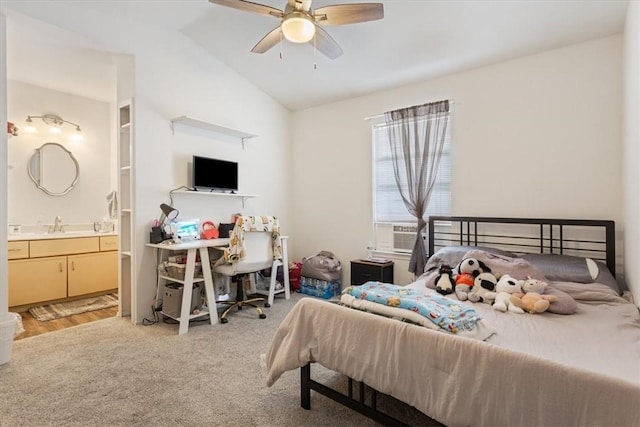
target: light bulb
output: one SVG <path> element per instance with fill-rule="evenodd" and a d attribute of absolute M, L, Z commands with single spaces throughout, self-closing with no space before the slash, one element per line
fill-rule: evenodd
<path fill-rule="evenodd" d="M 27 133 L 37 133 L 37 130 L 33 124 L 31 117 L 28 117 L 26 121 L 26 124 L 24 128 L 24 132 Z"/>
<path fill-rule="evenodd" d="M 60 134 L 61 132 L 61 128 L 58 126 L 53 125 L 55 126 L 49 126 L 49 133 L 54 134 Z"/>
<path fill-rule="evenodd" d="M 82 133 L 80 132 L 75 132 L 71 137 L 71 138 L 73 141 L 77 141 L 79 142 L 84 141 L 84 137 Z"/>
<path fill-rule="evenodd" d="M 294 12 L 282 21 L 281 27 L 284 37 L 288 40 L 295 43 L 305 43 L 309 41 L 314 37 L 316 29 L 315 30 L 315 25 L 311 19 L 305 14 L 298 12 Z"/>

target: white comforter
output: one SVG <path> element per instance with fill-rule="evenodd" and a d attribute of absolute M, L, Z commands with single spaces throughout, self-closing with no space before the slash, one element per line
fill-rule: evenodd
<path fill-rule="evenodd" d="M 636 307 L 617 296 L 605 286 L 564 283 L 556 285 L 572 295 L 579 303 L 577 314 L 566 316 L 547 313 L 537 315 L 494 312 L 489 305 L 475 304 L 476 308 L 496 333 L 485 342 L 459 337 L 310 298 L 303 299 L 296 305 L 278 328 L 267 356 L 268 384 L 272 385 L 284 372 L 303 366 L 308 362 L 317 362 L 330 369 L 340 372 L 407 403 L 446 425 L 529 426 L 633 426 L 640 425 L 640 316 Z"/>

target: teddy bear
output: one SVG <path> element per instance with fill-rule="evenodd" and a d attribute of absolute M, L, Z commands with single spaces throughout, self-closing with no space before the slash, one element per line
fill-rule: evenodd
<path fill-rule="evenodd" d="M 529 292 L 525 294 L 519 293 L 511 295 L 510 300 L 511 304 L 521 308 L 528 313 L 535 314 L 545 312 L 549 307 L 551 302 L 556 301 L 556 297 L 552 295 L 542 295 L 536 292 Z"/>
<path fill-rule="evenodd" d="M 546 282 L 536 279 L 532 279 L 529 275 L 527 280 L 523 281 L 521 288 L 523 293 L 535 292 L 541 294 L 543 294 L 548 286 Z"/>
<path fill-rule="evenodd" d="M 506 312 L 507 311 L 519 314 L 523 314 L 524 310 L 520 307 L 512 303 L 510 298 L 513 294 L 522 293 L 522 287 L 525 281 L 523 280 L 518 280 L 507 274 L 501 276 L 496 285 L 496 291 L 497 295 L 492 309 L 502 312 Z"/>
<path fill-rule="evenodd" d="M 474 302 L 478 302 L 492 304 L 496 297 L 496 285 L 498 281 L 496 277 L 491 273 L 487 272 L 483 272 L 475 277 L 474 284 L 471 290 L 467 296 L 469 301 Z"/>
<path fill-rule="evenodd" d="M 473 287 L 475 279 L 479 274 L 486 272 L 491 272 L 491 269 L 482 262 L 474 258 L 465 258 L 456 266 L 457 273 L 455 277 L 455 285 L 454 290 L 456 295 L 460 301 L 464 301 L 468 299 L 468 295 Z"/>
<path fill-rule="evenodd" d="M 452 268 L 448 265 L 442 264 L 439 268 L 439 273 L 435 281 L 435 288 L 437 292 L 443 295 L 447 295 L 453 293 L 454 289 L 454 283 L 453 272 Z"/>
<path fill-rule="evenodd" d="M 548 286 L 546 282 L 528 277 L 528 279 L 522 282 L 522 293 L 514 293 L 510 298 L 510 302 L 532 314 L 541 313 L 547 310 L 552 302 L 557 301 L 557 297 L 553 295 L 544 295 L 542 294 Z"/>

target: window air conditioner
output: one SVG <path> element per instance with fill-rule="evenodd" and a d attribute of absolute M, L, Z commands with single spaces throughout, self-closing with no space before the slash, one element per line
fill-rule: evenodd
<path fill-rule="evenodd" d="M 376 250 L 385 252 L 411 253 L 414 244 L 417 227 L 416 225 L 401 223 L 392 224 L 388 223 L 378 223 L 376 226 Z M 423 239 L 426 239 L 426 228 L 423 234 Z"/>

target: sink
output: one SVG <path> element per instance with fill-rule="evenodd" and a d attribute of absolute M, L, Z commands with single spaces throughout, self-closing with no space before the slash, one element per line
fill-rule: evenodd
<path fill-rule="evenodd" d="M 54 235 L 84 235 L 91 236 L 97 234 L 97 233 L 91 230 L 80 230 L 78 231 L 67 231 L 61 232 L 49 233 L 47 234 Z"/>

